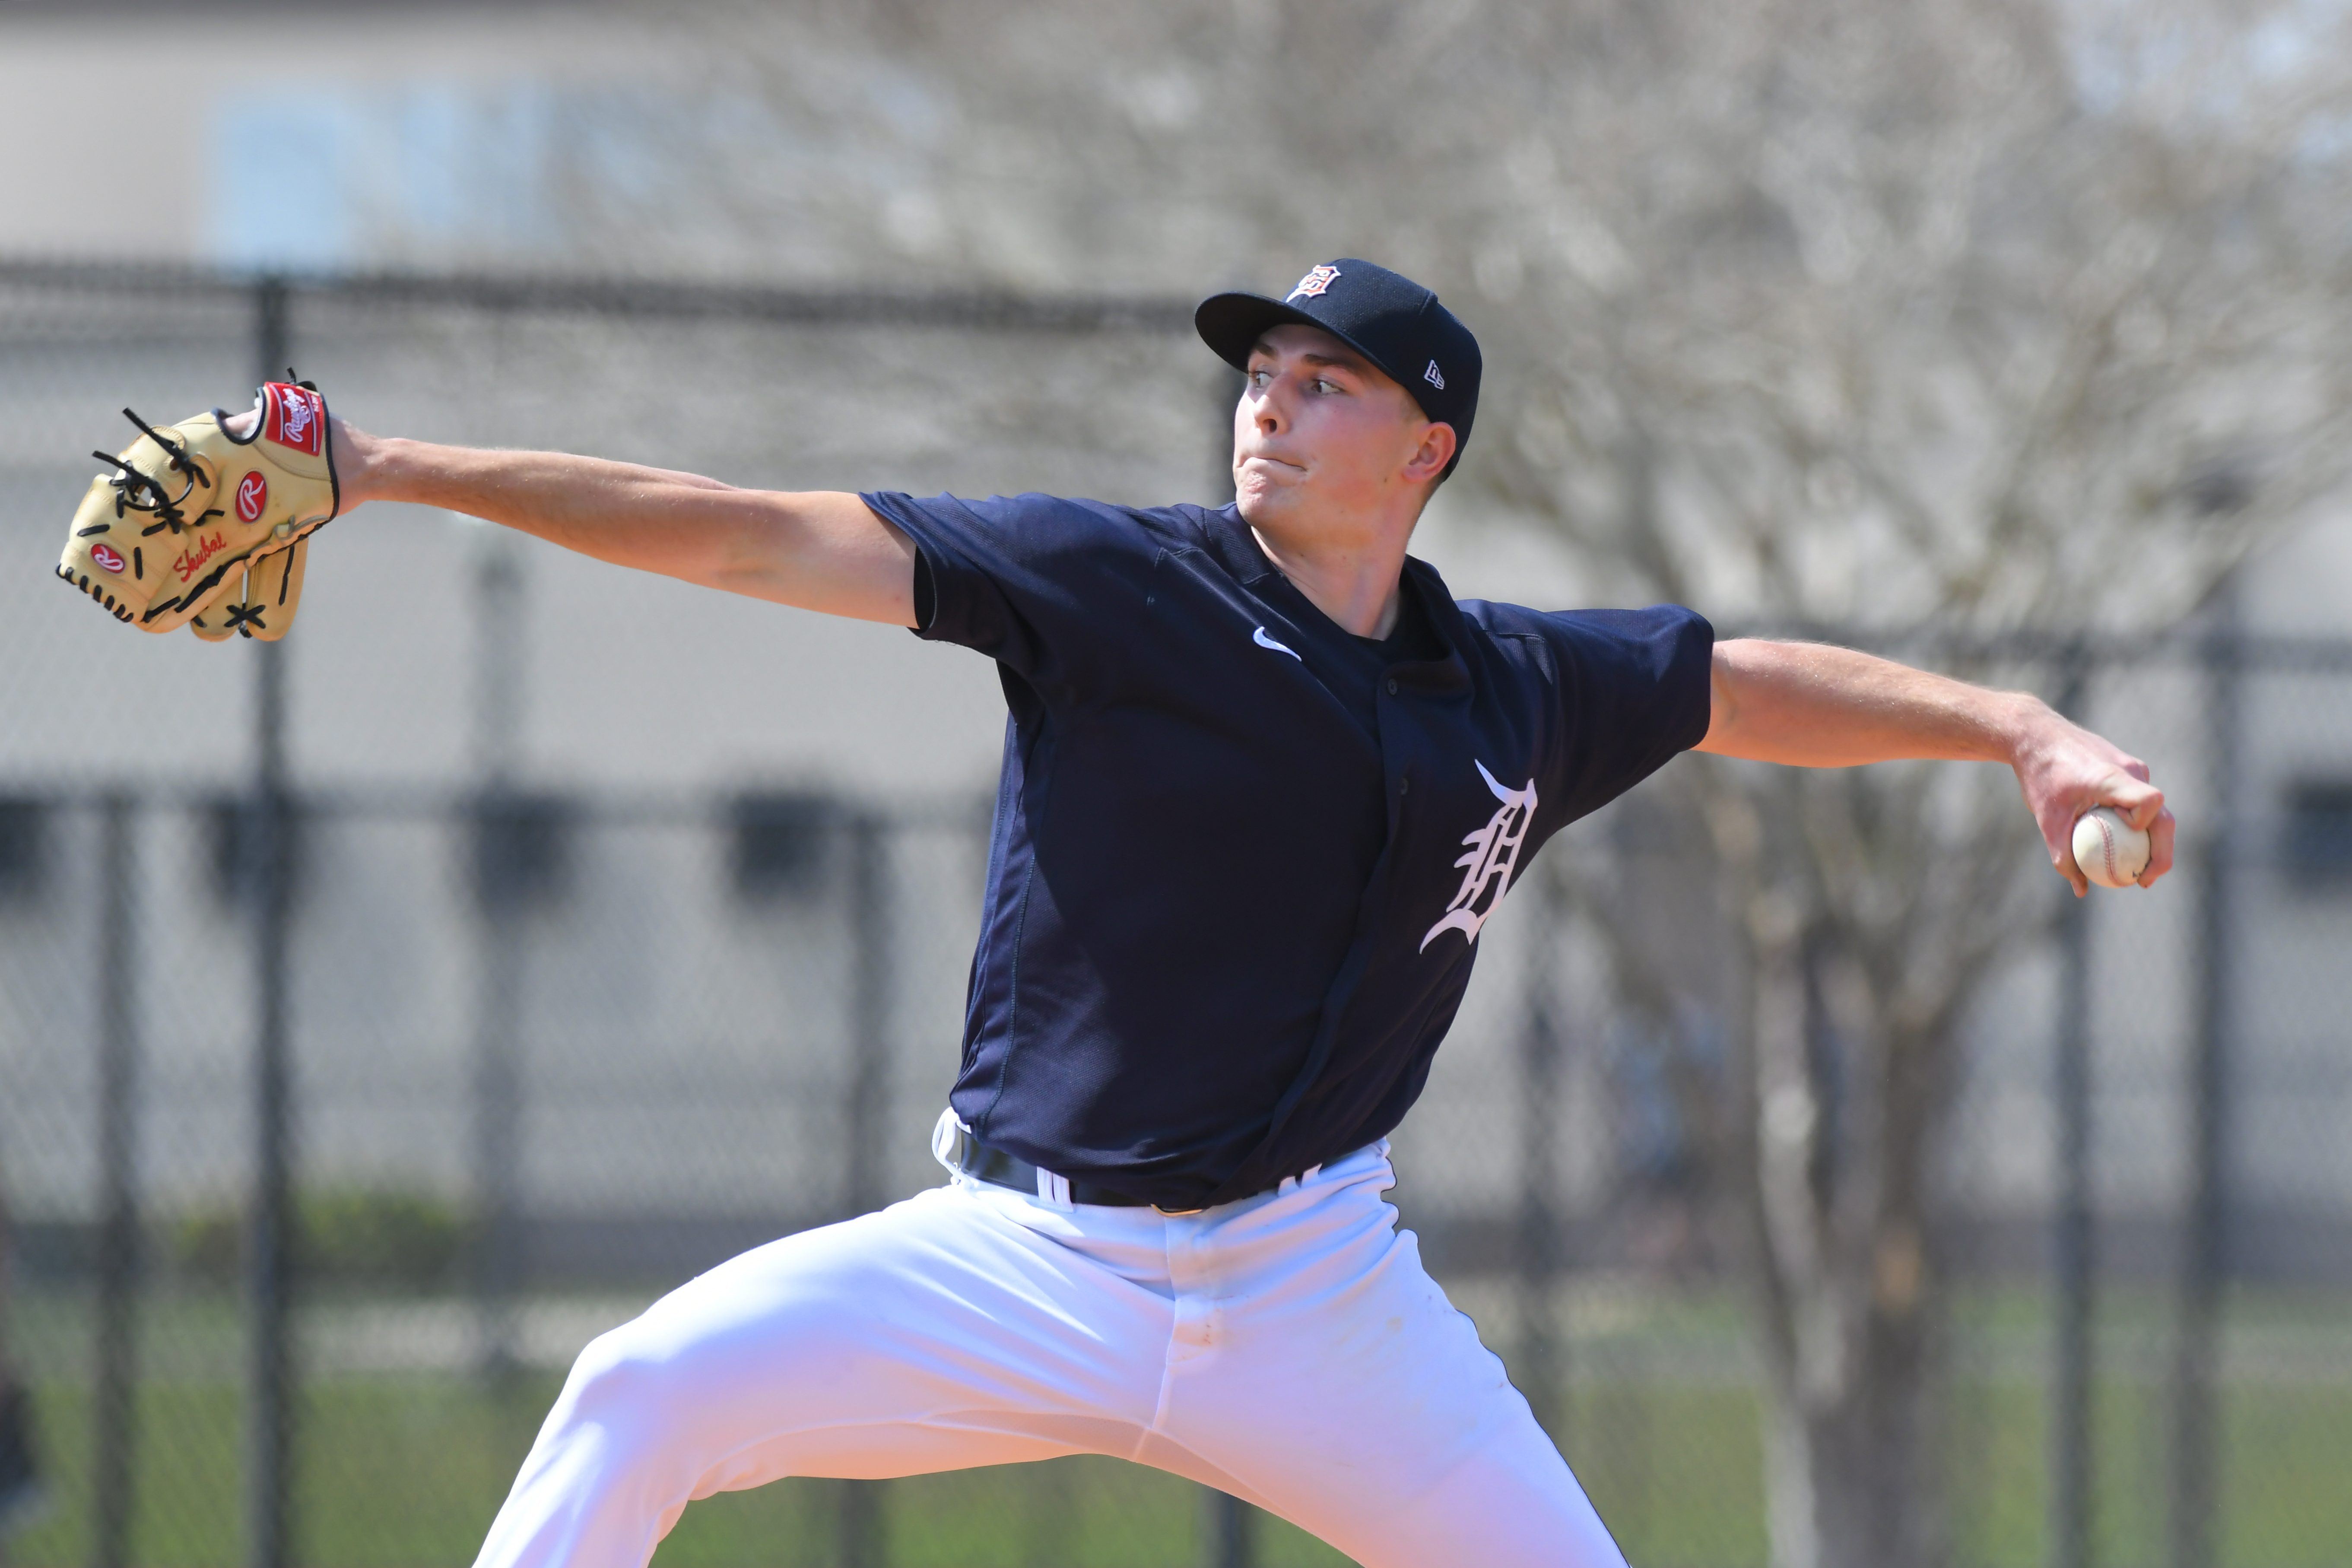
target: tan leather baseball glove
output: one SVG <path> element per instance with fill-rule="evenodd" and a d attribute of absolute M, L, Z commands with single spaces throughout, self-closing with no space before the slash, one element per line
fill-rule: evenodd
<path fill-rule="evenodd" d="M 57 574 L 124 621 L 160 634 L 188 625 L 206 641 L 236 635 L 272 640 L 286 634 L 299 603 L 308 535 L 336 515 L 340 503 L 325 399 L 310 382 L 270 382 L 259 388 L 254 428 L 242 438 L 229 432 L 230 416 L 218 408 L 158 430 L 125 409 L 142 435 L 116 457 L 93 453 L 116 471 L 96 477 L 77 512 Z"/>

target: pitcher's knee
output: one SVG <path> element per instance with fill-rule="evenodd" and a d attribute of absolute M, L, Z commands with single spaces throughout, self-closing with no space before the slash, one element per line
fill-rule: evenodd
<path fill-rule="evenodd" d="M 598 1336 L 577 1356 L 561 1398 L 570 1423 L 592 1423 L 605 1429 L 611 1439 L 651 1446 L 672 1426 L 677 1413 L 692 1404 L 691 1391 L 682 1386 L 687 1380 L 665 1347 L 656 1346 L 634 1321 Z"/>

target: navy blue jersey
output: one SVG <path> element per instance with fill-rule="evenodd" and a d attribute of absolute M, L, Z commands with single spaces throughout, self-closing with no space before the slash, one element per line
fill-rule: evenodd
<path fill-rule="evenodd" d="M 1432 567 L 1409 560 L 1402 581 L 1420 635 L 1380 643 L 1350 636 L 1315 607 L 1269 562 L 1234 508 L 1137 509 L 1034 495 L 977 501 L 870 493 L 864 500 L 918 542 L 919 636 L 964 645 L 996 659 L 1010 713 L 954 1110 L 981 1138 L 1034 1163 L 1175 1209 L 1234 1200 L 1387 1133 L 1414 1100 L 1465 990 L 1481 926 L 1545 837 L 1617 795 L 1703 737 L 1709 719 L 1710 626 L 1684 608 L 1556 614 L 1452 597 Z"/>

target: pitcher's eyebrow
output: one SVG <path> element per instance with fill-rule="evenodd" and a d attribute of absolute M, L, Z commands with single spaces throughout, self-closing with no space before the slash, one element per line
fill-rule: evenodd
<path fill-rule="evenodd" d="M 1313 365 L 1358 370 L 1365 369 L 1370 362 L 1351 353 L 1338 356 L 1327 355 L 1310 351 L 1303 353 L 1298 356 L 1304 363 Z M 1269 358 L 1277 357 L 1276 351 L 1263 338 L 1254 344 L 1251 351 L 1252 355 L 1264 354 Z"/>

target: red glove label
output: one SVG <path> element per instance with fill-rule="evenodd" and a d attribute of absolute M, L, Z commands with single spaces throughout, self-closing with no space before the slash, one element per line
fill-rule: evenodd
<path fill-rule="evenodd" d="M 90 553 L 95 563 L 110 574 L 121 574 L 124 569 L 126 563 L 121 554 L 102 542 L 92 546 Z"/>
<path fill-rule="evenodd" d="M 321 395 L 292 384 L 268 383 L 262 387 L 267 411 L 265 436 L 287 447 L 316 457 L 323 452 L 325 438 L 325 410 Z"/>

